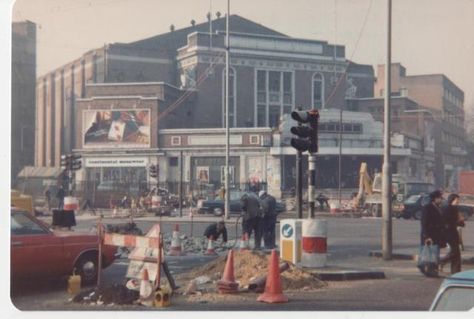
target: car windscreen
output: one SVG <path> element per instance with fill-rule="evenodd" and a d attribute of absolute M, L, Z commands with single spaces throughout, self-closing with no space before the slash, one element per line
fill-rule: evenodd
<path fill-rule="evenodd" d="M 407 183 L 406 186 L 406 190 L 407 194 L 411 195 L 416 194 L 420 194 L 424 193 L 426 194 L 431 192 L 432 190 L 433 192 L 433 187 L 431 184 L 427 183 Z"/>
<path fill-rule="evenodd" d="M 450 287 L 445 290 L 439 298 L 433 310 L 438 311 L 466 311 L 471 310 L 474 306 L 474 287 L 466 287 L 456 286 L 454 287 Z"/>
<path fill-rule="evenodd" d="M 11 235 L 32 235 L 45 234 L 48 232 L 40 226 L 27 216 L 26 213 L 12 213 L 11 216 Z"/>
<path fill-rule="evenodd" d="M 407 204 L 415 204 L 418 200 L 420 197 L 420 195 L 412 195 L 414 196 L 410 196 L 405 202 Z"/>

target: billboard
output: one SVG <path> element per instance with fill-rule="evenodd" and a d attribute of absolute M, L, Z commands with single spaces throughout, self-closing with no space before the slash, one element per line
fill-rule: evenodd
<path fill-rule="evenodd" d="M 127 148 L 132 147 L 141 148 L 150 147 L 150 111 L 142 109 L 136 109 L 132 110 L 83 110 L 83 148 L 94 147 L 119 147 Z"/>

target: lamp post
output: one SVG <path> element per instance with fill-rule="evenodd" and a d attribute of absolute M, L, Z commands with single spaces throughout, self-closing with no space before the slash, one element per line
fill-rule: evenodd
<path fill-rule="evenodd" d="M 227 5 L 226 28 L 226 47 L 225 62 L 226 60 L 225 69 L 225 107 L 225 119 L 226 141 L 225 168 L 225 219 L 230 219 L 230 193 L 229 186 L 230 182 L 229 161 L 230 146 L 229 115 L 229 48 L 230 50 L 229 41 L 229 26 L 230 4 L 230 0 L 227 0 Z"/>
<path fill-rule="evenodd" d="M 387 50 L 385 70 L 385 82 L 384 125 L 384 151 L 382 171 L 382 214 L 383 218 L 382 237 L 382 256 L 384 260 L 392 260 L 392 209 L 391 205 L 392 199 L 391 171 L 390 164 L 391 158 L 390 123 L 391 118 L 390 114 L 391 110 L 390 104 L 391 92 L 391 10 L 392 2 L 391 0 L 387 0 Z"/>

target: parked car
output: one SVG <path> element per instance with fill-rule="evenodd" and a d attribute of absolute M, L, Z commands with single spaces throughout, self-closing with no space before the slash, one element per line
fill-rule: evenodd
<path fill-rule="evenodd" d="M 80 275 L 83 283 L 88 284 L 96 282 L 98 271 L 98 236 L 93 233 L 83 233 L 72 231 L 53 231 L 44 223 L 25 211 L 11 208 L 11 279 L 15 280 L 52 277 L 57 278 L 75 273 Z M 112 246 L 104 246 L 103 253 L 103 268 L 107 267 L 114 261 L 117 248 Z"/>
<path fill-rule="evenodd" d="M 198 212 L 200 214 L 213 214 L 216 216 L 223 216 L 225 208 L 224 207 L 225 204 L 223 200 L 217 197 L 213 200 L 199 200 L 197 204 Z M 240 200 L 243 195 L 247 194 L 251 196 L 257 196 L 256 194 L 248 192 L 240 191 L 230 191 L 230 214 L 240 214 L 242 211 Z M 285 204 L 277 200 L 276 207 L 276 212 L 280 213 L 286 210 Z"/>
<path fill-rule="evenodd" d="M 457 273 L 445 279 L 441 285 L 435 298 L 430 308 L 430 311 L 468 311 L 474 308 L 474 270 L 470 270 L 458 273 Z"/>
<path fill-rule="evenodd" d="M 403 209 L 399 217 L 406 219 L 415 218 L 413 219 L 419 220 L 421 219 L 423 206 L 427 205 L 430 201 L 429 196 L 427 195 L 411 195 L 408 199 L 404 201 L 403 206 L 404 205 Z M 465 220 L 469 219 L 474 213 L 474 208 L 470 206 L 462 205 L 458 205 L 458 208 L 461 214 L 463 214 Z M 442 205 L 447 205 L 446 200 Z"/>

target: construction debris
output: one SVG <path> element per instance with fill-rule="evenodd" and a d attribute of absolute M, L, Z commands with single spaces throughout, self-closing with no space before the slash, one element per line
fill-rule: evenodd
<path fill-rule="evenodd" d="M 177 277 L 177 281 L 186 283 L 202 276 L 207 276 L 214 282 L 206 285 L 199 285 L 198 290 L 203 292 L 203 296 L 198 298 L 195 295 L 188 300 L 195 302 L 213 302 L 214 299 L 225 298 L 233 298 L 228 296 L 224 297 L 216 292 L 215 283 L 220 279 L 224 271 L 227 256 L 221 256 L 203 266 L 196 268 L 189 272 L 182 274 Z M 236 282 L 238 282 L 240 287 L 247 288 L 252 281 L 267 274 L 268 262 L 268 255 L 250 251 L 243 251 L 234 254 L 234 274 Z M 283 290 L 288 291 L 295 291 L 303 289 L 307 291 L 315 290 L 325 287 L 326 283 L 320 280 L 309 273 L 299 269 L 291 264 L 288 269 L 281 273 L 281 282 Z"/>
<path fill-rule="evenodd" d="M 121 305 L 128 305 L 135 304 L 138 299 L 139 295 L 138 291 L 128 289 L 125 285 L 117 284 L 96 288 L 85 290 L 76 295 L 71 301 L 78 303 L 92 304 L 103 305 L 101 304 L 110 305 L 114 304 Z"/>

